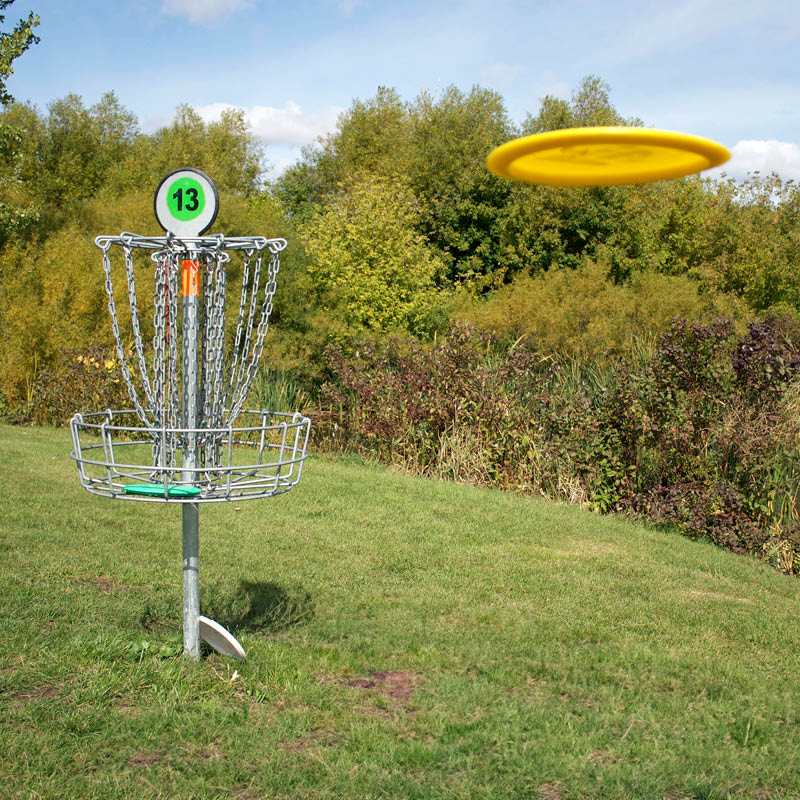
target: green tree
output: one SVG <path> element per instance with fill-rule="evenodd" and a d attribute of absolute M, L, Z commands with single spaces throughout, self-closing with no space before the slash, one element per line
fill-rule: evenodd
<path fill-rule="evenodd" d="M 301 218 L 312 212 L 314 204 L 321 204 L 338 192 L 341 185 L 358 173 L 366 172 L 383 177 L 399 177 L 407 172 L 407 153 L 409 148 L 410 124 L 408 107 L 394 90 L 380 85 L 374 98 L 354 101 L 349 109 L 340 116 L 336 131 L 320 139 L 313 145 L 303 149 L 301 159 L 282 174 L 272 189 L 285 209 L 292 215 Z"/>
<path fill-rule="evenodd" d="M 643 125 L 638 118 L 624 118 L 619 114 L 610 101 L 610 85 L 597 76 L 589 75 L 583 78 L 573 93 L 570 102 L 548 94 L 540 100 L 540 107 L 537 116 L 528 115 L 523 125 L 524 134 L 532 134 L 566 128 L 596 126 Z"/>
<path fill-rule="evenodd" d="M 321 213 L 300 226 L 300 235 L 309 258 L 308 274 L 318 307 L 324 316 L 340 318 L 349 328 L 381 332 L 397 329 L 406 329 L 416 333 L 425 333 L 441 299 L 436 288 L 436 280 L 444 265 L 416 228 L 419 212 L 415 199 L 409 188 L 401 183 L 365 174 L 358 177 L 325 206 Z"/>
<path fill-rule="evenodd" d="M 447 283 L 466 283 L 480 288 L 502 281 L 503 267 L 497 260 L 498 214 L 509 191 L 507 183 L 485 170 L 485 158 L 492 149 L 515 133 L 499 94 L 476 86 L 466 94 L 451 85 L 436 97 L 424 92 L 411 105 L 402 101 L 395 90 L 380 86 L 375 97 L 366 101 L 357 100 L 339 119 L 337 130 L 303 153 L 301 161 L 281 176 L 273 190 L 288 212 L 302 219 L 312 213 L 314 205 L 324 204 L 357 174 L 368 174 L 391 181 L 401 181 L 411 188 L 419 208 L 414 225 L 439 251 L 447 267 L 442 276 Z"/>
<path fill-rule="evenodd" d="M 191 166 L 201 169 L 211 176 L 220 191 L 240 192 L 247 195 L 256 195 L 261 188 L 261 176 L 265 166 L 263 149 L 259 140 L 252 132 L 242 110 L 232 109 L 224 111 L 218 121 L 206 123 L 192 107 L 184 104 L 178 107 L 171 123 L 148 136 L 138 136 L 132 148 L 110 173 L 107 183 L 109 191 L 118 192 L 148 190 L 154 191 L 162 177 L 178 167 Z"/>
<path fill-rule="evenodd" d="M 33 33 L 33 29 L 39 25 L 40 21 L 37 14 L 30 12 L 27 18 L 18 21 L 13 30 L 0 32 L 0 102 L 4 105 L 13 102 L 13 98 L 6 88 L 7 79 L 13 74 L 13 62 L 23 54 L 31 45 L 40 41 L 39 37 Z M 5 11 L 15 0 L 0 0 L 0 12 Z M 0 13 L 0 23 L 5 22 L 5 15 Z"/>
<path fill-rule="evenodd" d="M 87 109 L 78 95 L 71 94 L 50 104 L 45 125 L 46 136 L 40 156 L 44 173 L 40 181 L 39 194 L 57 205 L 92 197 L 105 182 L 111 169 L 132 150 L 137 134 L 137 123 L 134 115 L 122 107 L 113 92 L 107 92 L 97 104 Z"/>
<path fill-rule="evenodd" d="M 476 86 L 467 95 L 451 85 L 437 99 L 426 93 L 421 94 L 411 108 L 412 135 L 409 154 L 408 179 L 420 206 L 419 229 L 440 252 L 447 266 L 446 279 L 453 284 L 466 284 L 479 291 L 502 283 L 506 269 L 499 257 L 500 218 L 511 189 L 508 182 L 486 170 L 485 160 L 491 150 L 515 134 L 499 93 Z"/>
<path fill-rule="evenodd" d="M 620 281 L 628 278 L 633 270 L 647 260 L 645 239 L 637 226 L 648 218 L 648 211 L 640 201 L 645 195 L 652 204 L 659 189 L 632 187 L 580 187 L 570 188 L 512 183 L 506 203 L 498 215 L 498 248 L 508 277 L 524 272 L 534 275 L 552 268 L 576 268 L 586 259 L 602 258 L 614 279 Z M 610 102 L 610 86 L 597 76 L 589 75 L 582 79 L 569 101 L 549 95 L 541 99 L 538 113 L 527 117 L 523 125 L 524 134 L 532 134 L 575 127 L 643 124 L 637 118 L 623 118 Z M 633 219 L 629 216 L 635 207 L 640 214 Z"/>
<path fill-rule="evenodd" d="M 37 225 L 41 216 L 41 209 L 30 189 L 30 179 L 38 176 L 37 171 L 30 168 L 32 163 L 31 154 L 41 140 L 42 130 L 41 121 L 35 110 L 27 106 L 11 105 L 0 116 L 0 249 L 12 238 L 29 234 Z"/>
<path fill-rule="evenodd" d="M 437 96 L 422 92 L 413 103 L 404 103 L 394 90 L 381 87 L 373 99 L 355 102 L 339 119 L 337 130 L 306 151 L 300 161 L 280 178 L 273 190 L 290 215 L 302 220 L 333 196 L 356 174 L 365 173 L 391 180 L 401 180 L 409 186 L 419 207 L 415 227 L 438 251 L 447 268 L 442 275 L 443 286 L 464 285 L 477 292 L 492 290 L 523 270 L 533 274 L 551 267 L 576 267 L 584 256 L 594 257 L 603 246 L 618 278 L 628 274 L 640 243 L 624 240 L 627 189 L 616 187 L 574 190 L 546 187 L 530 187 L 503 180 L 487 171 L 484 160 L 491 150 L 518 133 L 508 116 L 499 94 L 476 86 L 466 93 L 451 85 Z M 530 133 L 564 127 L 639 123 L 622 117 L 610 102 L 608 84 L 591 74 L 583 79 L 568 102 L 551 96 L 543 98 L 538 116 L 529 116 L 523 128 Z"/>

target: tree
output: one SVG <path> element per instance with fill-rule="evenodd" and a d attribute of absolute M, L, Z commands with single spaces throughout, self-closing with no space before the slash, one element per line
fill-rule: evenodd
<path fill-rule="evenodd" d="M 509 120 L 501 96 L 493 91 L 474 86 L 468 94 L 450 85 L 438 98 L 422 93 L 410 109 L 412 130 L 408 159 L 408 180 L 420 206 L 419 229 L 440 252 L 447 266 L 446 279 L 453 284 L 466 284 L 478 291 L 498 285 L 504 280 L 504 264 L 499 259 L 499 218 L 511 189 L 509 183 L 486 170 L 485 159 L 493 148 L 511 138 L 515 132 Z"/>
<path fill-rule="evenodd" d="M 340 116 L 336 131 L 303 150 L 301 160 L 284 172 L 274 186 L 274 193 L 284 207 L 291 215 L 302 218 L 310 212 L 312 204 L 323 204 L 339 191 L 340 186 L 358 173 L 368 173 L 384 177 L 399 177 L 407 171 L 410 124 L 408 107 L 394 89 L 379 86 L 375 96 L 365 101 L 355 100 L 349 109 Z"/>
<path fill-rule="evenodd" d="M 310 260 L 308 271 L 318 307 L 324 314 L 342 319 L 351 329 L 383 332 L 395 329 L 406 329 L 416 333 L 425 333 L 441 299 L 435 287 L 437 275 L 443 268 L 442 262 L 414 227 L 419 213 L 413 194 L 401 183 L 364 174 L 359 176 L 325 207 L 324 211 L 300 226 L 300 235 Z"/>
<path fill-rule="evenodd" d="M 19 20 L 13 30 L 0 32 L 0 103 L 6 105 L 13 102 L 13 98 L 6 89 L 6 81 L 13 72 L 13 62 L 27 50 L 31 44 L 37 43 L 41 40 L 33 32 L 33 28 L 37 27 L 40 21 L 37 14 L 30 12 L 27 19 Z M 0 12 L 5 11 L 15 0 L 0 0 Z M 5 14 L 0 14 L 0 23 L 4 22 Z"/>
<path fill-rule="evenodd" d="M 153 191 L 163 176 L 179 167 L 189 165 L 201 169 L 211 176 L 219 190 L 255 195 L 261 187 L 261 176 L 264 166 L 264 155 L 259 140 L 252 132 L 242 110 L 232 109 L 224 111 L 218 121 L 206 123 L 191 106 L 184 104 L 177 108 L 172 123 L 147 136 L 138 136 L 129 154 L 116 165 L 110 174 L 107 189 L 117 192 L 148 190 Z"/>
<path fill-rule="evenodd" d="M 0 249 L 14 236 L 26 236 L 40 220 L 41 210 L 31 190 L 31 181 L 36 179 L 41 170 L 34 168 L 31 154 L 36 151 L 42 139 L 43 129 L 41 118 L 32 107 L 13 103 L 0 116 Z"/>
<path fill-rule="evenodd" d="M 523 126 L 524 132 L 530 134 L 575 127 L 632 125 L 641 126 L 642 122 L 637 118 L 623 118 L 609 101 L 610 85 L 597 76 L 589 75 L 584 77 L 573 93 L 570 102 L 548 95 L 541 99 L 539 112 L 536 116 L 528 115 Z"/>
<path fill-rule="evenodd" d="M 380 86 L 375 97 L 365 101 L 357 100 L 340 118 L 335 132 L 304 152 L 302 160 L 279 179 L 274 192 L 289 213 L 303 220 L 313 213 L 313 205 L 324 204 L 361 173 L 392 182 L 399 181 L 411 189 L 418 207 L 414 223 L 416 230 L 438 249 L 447 267 L 440 278 L 449 283 L 469 284 L 479 289 L 502 281 L 503 269 L 497 261 L 498 213 L 509 191 L 508 183 L 485 170 L 486 154 L 514 134 L 500 95 L 476 86 L 467 94 L 451 85 L 438 96 L 422 93 L 411 105 L 402 101 L 395 90 Z"/>

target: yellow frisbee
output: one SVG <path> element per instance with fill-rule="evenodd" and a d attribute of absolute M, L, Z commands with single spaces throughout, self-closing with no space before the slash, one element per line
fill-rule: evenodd
<path fill-rule="evenodd" d="M 722 164 L 731 157 L 727 148 L 711 140 L 683 133 L 637 127 L 592 127 L 564 129 L 532 135 L 513 140 L 496 148 L 487 158 L 487 168 L 499 176 L 530 183 L 566 186 L 587 186 L 644 183 L 686 176 Z"/>

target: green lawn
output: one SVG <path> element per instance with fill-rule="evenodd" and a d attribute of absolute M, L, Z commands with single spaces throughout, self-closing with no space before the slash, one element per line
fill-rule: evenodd
<path fill-rule="evenodd" d="M 416 479 L 352 461 L 311 456 L 298 489 L 272 500 L 200 507 L 202 611 L 233 628 L 249 655 L 241 664 L 210 653 L 198 665 L 180 657 L 180 508 L 97 499 L 80 490 L 64 430 L 0 427 L 0 797 L 7 798 L 646 798 L 800 797 L 800 583 L 759 563 L 671 533 L 561 505 L 485 490 Z"/>

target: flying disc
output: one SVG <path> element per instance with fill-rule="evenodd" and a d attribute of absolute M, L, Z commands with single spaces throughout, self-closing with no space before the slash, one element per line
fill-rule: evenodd
<path fill-rule="evenodd" d="M 200 636 L 215 650 L 223 655 L 239 660 L 243 660 L 247 655 L 241 645 L 229 631 L 217 622 L 204 616 L 198 616 Z"/>
<path fill-rule="evenodd" d="M 125 493 L 146 496 L 163 497 L 165 494 L 164 484 L 131 484 L 123 486 Z M 192 497 L 201 493 L 201 487 L 189 486 L 167 485 L 166 497 Z"/>
<path fill-rule="evenodd" d="M 727 148 L 711 140 L 684 133 L 646 128 L 645 127 L 593 127 L 564 129 L 532 135 L 513 140 L 496 148 L 487 158 L 487 168 L 499 176 L 525 182 L 564 186 L 588 186 L 644 183 L 686 176 L 722 164 L 731 157 Z"/>

